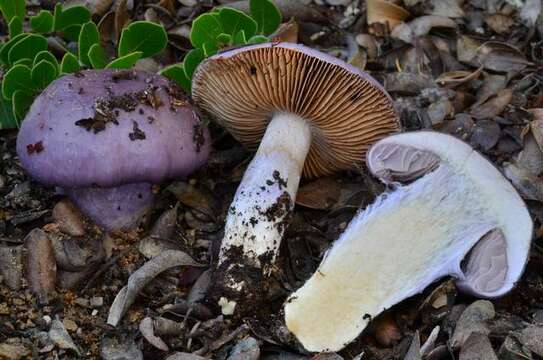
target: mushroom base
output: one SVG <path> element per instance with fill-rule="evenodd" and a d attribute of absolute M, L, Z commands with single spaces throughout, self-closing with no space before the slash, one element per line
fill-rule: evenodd
<path fill-rule="evenodd" d="M 62 192 L 67 195 L 80 210 L 85 215 L 91 219 L 98 225 L 109 231 L 130 229 L 136 227 L 141 223 L 152 207 L 155 197 L 152 191 L 152 185 L 148 183 L 135 183 L 109 188 L 62 188 Z"/>
<path fill-rule="evenodd" d="M 235 246 L 228 249 L 226 254 L 228 259 L 220 264 L 215 270 L 212 277 L 212 281 L 207 298 L 209 305 L 215 307 L 219 305 L 224 315 L 233 315 L 234 320 L 241 319 L 245 316 L 258 317 L 261 313 L 265 319 L 270 313 L 270 301 L 276 297 L 277 291 L 280 287 L 273 274 L 265 273 L 262 268 L 251 264 L 254 260 L 245 254 L 242 247 Z M 263 254 L 259 257 L 260 263 L 270 263 L 271 259 L 275 256 L 271 250 L 267 254 Z M 277 304 L 277 311 L 282 304 Z"/>

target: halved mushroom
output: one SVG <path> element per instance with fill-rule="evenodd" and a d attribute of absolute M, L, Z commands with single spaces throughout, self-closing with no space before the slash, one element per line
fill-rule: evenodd
<path fill-rule="evenodd" d="M 250 148 L 258 150 L 247 170 L 233 200 L 226 222 L 215 283 L 225 288 L 217 294 L 232 302 L 242 298 L 247 303 L 252 303 L 258 290 L 251 287 L 262 288 L 262 279 L 270 273 L 292 210 L 301 175 L 316 176 L 356 167 L 371 144 L 389 134 L 399 130 L 399 121 L 387 92 L 369 75 L 334 57 L 298 44 L 282 43 L 267 43 L 234 49 L 209 58 L 199 65 L 194 75 L 192 91 L 195 102 L 228 129 L 235 138 Z"/>
<path fill-rule="evenodd" d="M 286 325 L 308 351 L 337 351 L 357 337 L 373 317 L 402 300 L 420 292 L 437 279 L 449 275 L 456 277 L 459 289 L 481 297 L 497 297 L 511 290 L 523 272 L 531 242 L 533 224 L 525 205 L 513 187 L 492 164 L 466 144 L 449 135 L 424 131 L 391 136 L 379 141 L 368 151 L 367 162 L 370 171 L 387 183 L 398 179 L 409 180 L 418 179 L 408 185 L 399 185 L 395 191 L 382 196 L 353 219 L 346 230 L 327 253 L 315 274 L 286 301 L 285 308 Z"/>

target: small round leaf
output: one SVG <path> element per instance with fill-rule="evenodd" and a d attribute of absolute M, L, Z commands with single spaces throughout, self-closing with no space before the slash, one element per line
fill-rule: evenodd
<path fill-rule="evenodd" d="M 25 58 L 33 59 L 40 52 L 48 49 L 47 39 L 41 35 L 35 34 L 30 34 L 18 42 L 9 50 L 8 55 L 8 60 L 9 64 L 14 64 L 17 60 Z"/>
<path fill-rule="evenodd" d="M 127 26 L 122 32 L 118 48 L 118 55 L 122 57 L 135 52 L 142 52 L 142 58 L 150 57 L 159 53 L 167 46 L 167 35 L 165 29 L 160 25 L 145 21 L 136 21 Z"/>
<path fill-rule="evenodd" d="M 33 87 L 31 75 L 31 69 L 24 65 L 15 65 L 5 74 L 2 83 L 2 94 L 6 100 L 10 100 L 14 93 L 18 90 L 25 90 Z"/>
<path fill-rule="evenodd" d="M 33 84 L 36 88 L 41 90 L 46 88 L 51 82 L 57 78 L 58 74 L 57 68 L 47 60 L 42 60 L 33 67 L 31 74 Z"/>
<path fill-rule="evenodd" d="M 53 24 L 54 20 L 53 16 L 50 11 L 45 10 L 41 10 L 37 15 L 30 17 L 30 23 L 31 27 L 35 32 L 40 33 L 47 33 L 53 31 Z"/>

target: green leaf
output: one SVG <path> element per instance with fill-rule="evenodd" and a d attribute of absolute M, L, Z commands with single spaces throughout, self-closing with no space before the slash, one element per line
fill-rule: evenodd
<path fill-rule="evenodd" d="M 41 10 L 37 15 L 30 17 L 30 23 L 31 27 L 35 32 L 40 33 L 48 33 L 53 31 L 54 18 L 50 11 L 45 10 Z"/>
<path fill-rule="evenodd" d="M 23 90 L 17 90 L 12 97 L 12 111 L 19 123 L 23 120 L 25 116 L 33 102 L 34 98 L 33 94 L 28 93 Z"/>
<path fill-rule="evenodd" d="M 218 35 L 216 41 L 218 45 L 230 45 L 232 42 L 232 36 L 229 34 L 222 33 Z"/>
<path fill-rule="evenodd" d="M 81 25 L 86 23 L 91 20 L 91 14 L 89 10 L 85 7 L 80 5 L 72 6 L 64 8 L 58 3 L 55 8 L 54 19 L 54 30 L 59 31 L 65 31 L 69 27 L 75 25 Z"/>
<path fill-rule="evenodd" d="M 31 68 L 33 64 L 32 59 L 26 58 L 22 58 L 24 59 L 19 59 L 19 60 L 12 64 L 12 66 L 19 65 L 23 65 L 27 66 Z"/>
<path fill-rule="evenodd" d="M 33 67 L 37 65 L 40 61 L 45 60 L 52 64 L 58 72 L 59 68 L 59 64 L 57 59 L 56 58 L 51 52 L 47 51 L 43 51 L 39 53 L 38 53 L 34 59 L 32 65 Z"/>
<path fill-rule="evenodd" d="M 76 56 L 68 52 L 64 56 L 61 62 L 60 68 L 60 72 L 64 74 L 76 72 L 80 70 L 80 66 L 78 60 Z"/>
<path fill-rule="evenodd" d="M 103 48 L 100 44 L 94 44 L 90 49 L 88 55 L 91 64 L 94 69 L 103 69 L 108 63 L 109 62 L 106 54 L 104 49 Z"/>
<path fill-rule="evenodd" d="M 190 40 L 192 44 L 195 48 L 203 48 L 205 43 L 211 43 L 215 44 L 217 36 L 223 33 L 222 25 L 218 19 L 219 18 L 219 14 L 204 13 L 197 18 L 193 21 L 191 30 L 190 35 Z"/>
<path fill-rule="evenodd" d="M 69 40 L 74 41 L 78 41 L 79 35 L 82 28 L 82 25 L 78 24 L 67 26 L 62 32 L 63 37 Z"/>
<path fill-rule="evenodd" d="M 100 35 L 97 26 L 92 22 L 86 22 L 82 27 L 81 31 L 79 35 L 78 46 L 78 55 L 81 62 L 89 67 L 91 65 L 90 61 L 88 57 L 88 53 L 91 47 L 95 44 L 100 44 Z"/>
<path fill-rule="evenodd" d="M 184 65 L 181 63 L 177 63 L 179 64 L 174 64 L 167 67 L 160 71 L 159 73 L 164 76 L 177 82 L 185 91 L 190 93 L 191 87 L 191 80 L 187 77 L 184 69 Z"/>
<path fill-rule="evenodd" d="M 37 34 L 30 34 L 18 42 L 9 50 L 8 57 L 8 63 L 12 64 L 18 60 L 25 58 L 33 59 L 40 52 L 48 49 L 47 39 L 41 35 Z"/>
<path fill-rule="evenodd" d="M 13 17 L 9 24 L 9 37 L 12 38 L 16 37 L 18 35 L 23 33 L 23 23 L 21 19 L 17 16 L 16 16 L 14 17 Z"/>
<path fill-rule="evenodd" d="M 22 65 L 14 65 L 5 75 L 2 84 L 2 94 L 4 98 L 9 100 L 17 90 L 21 90 L 32 89 L 33 87 L 31 75 L 31 70 L 29 67 Z"/>
<path fill-rule="evenodd" d="M 207 57 L 209 57 L 216 54 L 218 51 L 218 47 L 216 43 L 217 42 L 205 42 L 202 47 L 205 55 Z"/>
<path fill-rule="evenodd" d="M 254 36 L 248 40 L 247 39 L 247 44 L 255 44 L 264 43 L 269 41 L 268 37 L 261 35 L 256 35 Z"/>
<path fill-rule="evenodd" d="M 31 75 L 32 81 L 36 88 L 41 90 L 46 88 L 51 82 L 57 78 L 58 72 L 57 68 L 52 64 L 46 60 L 42 60 L 32 68 Z"/>
<path fill-rule="evenodd" d="M 188 52 L 184 59 L 183 64 L 185 73 L 188 79 L 192 79 L 193 74 L 200 62 L 204 60 L 205 56 L 203 49 L 195 48 Z"/>
<path fill-rule="evenodd" d="M 0 96 L 0 130 L 5 129 L 13 129 L 19 126 L 19 124 L 17 121 L 13 112 L 12 105 L 9 101 Z"/>
<path fill-rule="evenodd" d="M 282 21 L 282 17 L 280 12 L 274 3 L 270 0 L 249 0 L 250 13 L 252 17 L 257 23 L 257 31 L 259 34 L 268 35 L 274 32 L 278 28 Z"/>
<path fill-rule="evenodd" d="M 233 45 L 244 45 L 247 43 L 246 36 L 244 30 L 240 30 L 239 32 L 234 35 L 233 40 Z"/>
<path fill-rule="evenodd" d="M 125 69 L 130 68 L 141 58 L 142 58 L 143 53 L 141 52 L 136 52 L 132 53 L 116 59 L 109 63 L 106 67 L 107 68 L 120 69 Z"/>
<path fill-rule="evenodd" d="M 118 50 L 118 55 L 121 57 L 136 52 L 143 52 L 142 58 L 150 57 L 161 52 L 167 46 L 167 35 L 165 29 L 160 25 L 151 22 L 143 21 L 136 21 L 127 26 L 122 32 L 119 43 Z"/>
<path fill-rule="evenodd" d="M 241 30 L 244 30 L 247 37 L 251 37 L 256 34 L 257 26 L 256 21 L 249 16 L 242 12 L 232 8 L 225 7 L 220 9 L 219 17 L 222 24 L 222 32 L 231 35 L 232 37 L 236 34 Z"/>
<path fill-rule="evenodd" d="M 31 34 L 25 33 L 23 33 L 16 36 L 3 45 L 1 49 L 0 50 L 0 60 L 1 60 L 3 64 L 8 65 L 9 63 L 9 52 L 14 45 L 25 38 Z"/>
<path fill-rule="evenodd" d="M 13 18 L 17 15 L 20 19 L 24 19 L 26 10 L 25 0 L 0 0 L 0 9 L 3 15 L 6 20 L 6 23 L 10 23 Z"/>

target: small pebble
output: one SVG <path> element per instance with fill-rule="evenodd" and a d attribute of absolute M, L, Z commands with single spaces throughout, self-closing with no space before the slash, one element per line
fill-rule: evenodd
<path fill-rule="evenodd" d="M 76 298 L 75 301 L 76 304 L 80 306 L 85 308 L 89 307 L 90 304 L 88 299 L 80 298 Z"/>
<path fill-rule="evenodd" d="M 90 306 L 93 308 L 99 308 L 103 306 L 103 297 L 92 297 L 90 300 Z"/>
<path fill-rule="evenodd" d="M 51 324 L 52 318 L 48 315 L 44 315 L 42 318 L 45 324 L 48 326 Z"/>
<path fill-rule="evenodd" d="M 91 314 L 92 316 L 96 316 L 98 314 L 98 310 L 94 309 Z"/>
<path fill-rule="evenodd" d="M 67 331 L 74 332 L 78 329 L 78 326 L 73 320 L 65 318 L 63 321 L 63 324 Z"/>

